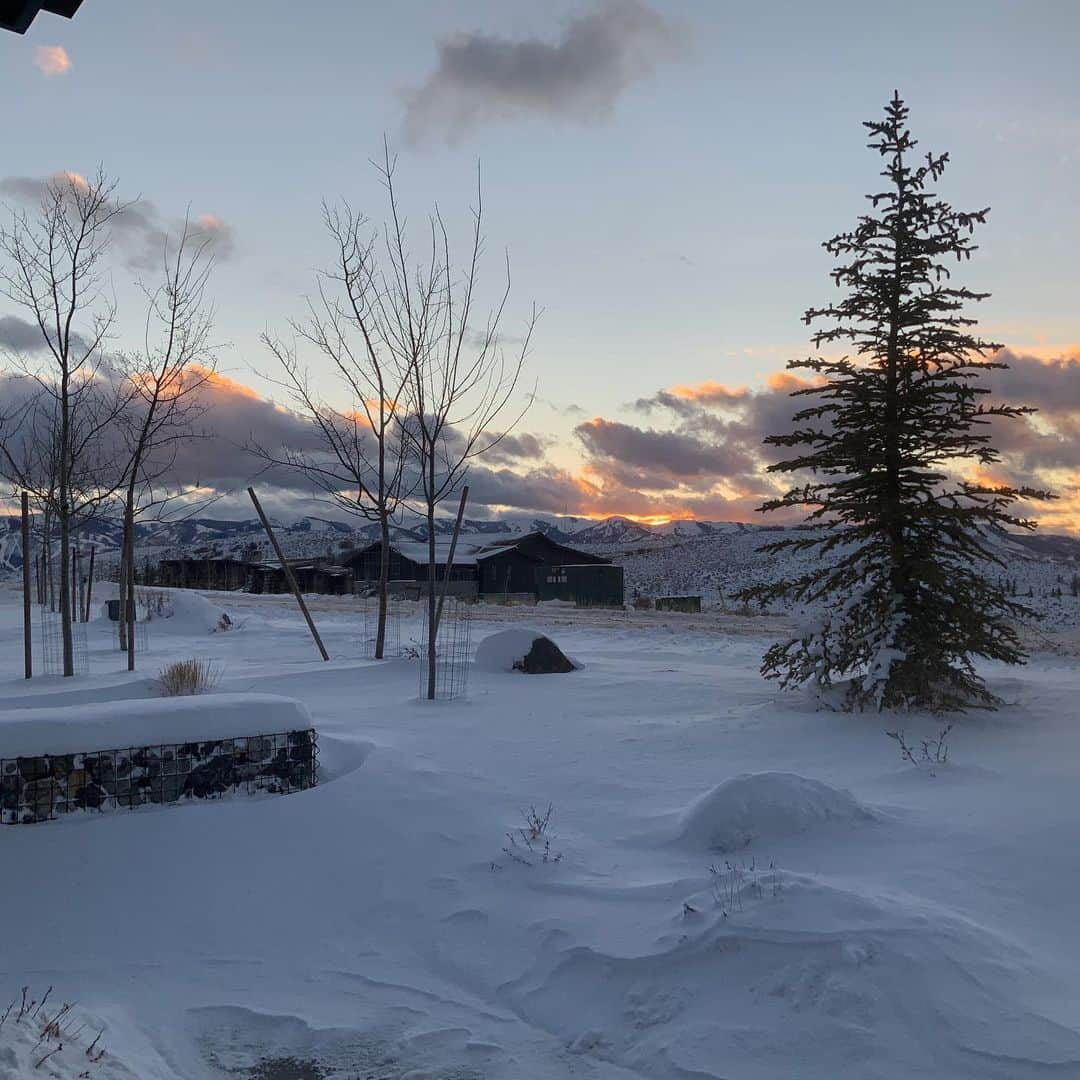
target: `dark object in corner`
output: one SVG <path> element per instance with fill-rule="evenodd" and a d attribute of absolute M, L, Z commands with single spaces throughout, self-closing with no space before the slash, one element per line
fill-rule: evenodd
<path fill-rule="evenodd" d="M 82 0 L 0 0 L 0 28 L 24 35 L 39 12 L 43 11 L 71 19 L 82 4 Z"/>
<path fill-rule="evenodd" d="M 551 639 L 541 636 L 535 639 L 529 652 L 523 659 L 515 662 L 514 669 L 531 674 L 568 673 L 575 670 L 575 666 Z"/>

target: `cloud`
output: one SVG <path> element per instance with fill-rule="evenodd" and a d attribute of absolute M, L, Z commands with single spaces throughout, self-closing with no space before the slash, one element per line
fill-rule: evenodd
<path fill-rule="evenodd" d="M 183 227 L 183 220 L 163 214 L 151 200 L 141 198 L 125 205 L 110 221 L 111 237 L 125 265 L 134 270 L 156 271 L 160 269 L 167 241 L 178 236 Z M 0 179 L 0 195 L 29 208 L 38 207 L 58 184 L 86 191 L 90 185 L 85 177 L 73 171 L 62 170 L 50 176 L 42 177 L 10 176 Z M 235 235 L 232 226 L 217 214 L 201 213 L 192 218 L 190 225 L 193 236 L 208 240 L 210 250 L 218 259 L 226 259 L 235 251 Z"/>
<path fill-rule="evenodd" d="M 19 354 L 37 351 L 45 348 L 45 343 L 40 330 L 36 325 L 15 316 L 0 316 L 0 351 L 8 351 Z"/>
<path fill-rule="evenodd" d="M 422 85 L 405 92 L 404 133 L 411 142 L 440 133 L 449 140 L 482 123 L 511 119 L 524 114 L 557 115 L 589 121 L 610 114 L 621 94 L 633 83 L 648 76 L 658 64 L 676 55 L 679 38 L 671 22 L 639 0 L 612 0 L 588 14 L 569 20 L 556 41 L 529 38 L 514 40 L 478 31 L 457 34 L 439 43 L 437 66 Z"/>
<path fill-rule="evenodd" d="M 576 426 L 581 465 L 560 468 L 546 458 L 554 440 L 539 432 L 512 433 L 469 468 L 470 505 L 487 511 L 590 516 L 623 515 L 647 520 L 676 518 L 793 523 L 802 519 L 798 511 L 761 517 L 755 509 L 786 486 L 791 478 L 766 473 L 767 465 L 791 451 L 762 445 L 764 436 L 791 430 L 793 413 L 806 401 L 789 395 L 803 384 L 789 372 L 781 372 L 755 388 L 729 388 L 714 382 L 666 387 L 632 406 L 649 415 L 646 424 L 596 417 Z M 239 380 L 214 374 L 202 390 L 207 410 L 199 425 L 209 436 L 180 443 L 173 467 L 173 481 L 228 493 L 215 511 L 247 514 L 244 487 L 253 482 L 277 514 L 320 512 L 310 485 L 292 469 L 263 469 L 261 461 L 241 448 L 253 442 L 317 455 L 322 448 L 318 434 L 304 417 L 274 403 Z M 989 399 L 1034 404 L 1042 410 L 1033 417 L 995 423 L 990 432 L 1003 460 L 983 472 L 998 481 L 1052 488 L 1062 497 L 1057 502 L 1021 508 L 1040 519 L 1045 529 L 1080 531 L 1080 352 L 1064 351 L 1056 358 L 1004 353 L 1009 369 L 988 374 Z M 33 326 L 11 317 L 1 317 L 0 344 L 34 346 Z M 26 382 L 0 376 L 0 415 L 26 389 Z"/>
<path fill-rule="evenodd" d="M 575 434 L 583 445 L 589 460 L 642 470 L 654 478 L 665 477 L 669 485 L 672 480 L 702 477 L 723 477 L 753 468 L 753 459 L 742 447 L 724 440 L 716 440 L 689 430 L 656 430 L 596 417 L 577 426 Z"/>
<path fill-rule="evenodd" d="M 70 58 L 65 48 L 61 46 L 38 46 L 35 51 L 35 64 L 41 73 L 47 77 L 59 76 L 68 72 L 72 66 Z"/>
<path fill-rule="evenodd" d="M 226 259 L 232 255 L 235 249 L 235 235 L 233 226 L 214 213 L 203 213 L 198 216 L 193 223 L 193 232 L 196 237 L 207 240 L 216 258 L 221 259 Z"/>
<path fill-rule="evenodd" d="M 535 463 L 544 459 L 547 450 L 555 441 L 549 436 L 531 433 L 511 433 L 502 436 L 484 455 L 486 461 L 497 464 L 512 464 L 520 462 Z M 491 438 L 498 437 L 492 434 Z"/>

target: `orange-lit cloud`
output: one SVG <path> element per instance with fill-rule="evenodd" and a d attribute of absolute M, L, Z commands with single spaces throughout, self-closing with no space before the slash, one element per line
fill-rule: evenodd
<path fill-rule="evenodd" d="M 86 178 L 79 173 L 68 170 L 64 170 L 56 174 L 56 179 L 68 183 L 73 187 L 85 192 L 89 190 L 89 184 Z"/>
<path fill-rule="evenodd" d="M 251 387 L 218 372 L 207 369 L 198 365 L 193 365 L 188 369 L 192 378 L 203 382 L 208 396 L 214 397 L 223 395 L 242 398 L 252 401 L 264 402 L 263 397 Z"/>
<path fill-rule="evenodd" d="M 821 386 L 827 381 L 821 374 L 811 378 L 797 375 L 788 370 L 783 370 L 772 373 L 767 377 L 766 384 L 769 389 L 778 393 L 790 394 L 800 390 L 808 389 L 815 386 Z"/>
<path fill-rule="evenodd" d="M 62 75 L 69 71 L 72 65 L 69 55 L 63 46 L 38 46 L 35 52 L 35 64 L 41 73 L 47 77 L 53 77 Z"/>
<path fill-rule="evenodd" d="M 704 403 L 717 404 L 728 402 L 736 402 L 745 397 L 749 392 L 746 387 L 729 388 L 720 383 L 712 381 L 706 381 L 699 384 L 691 385 L 679 384 L 670 388 L 668 392 L 674 396 L 686 400 Z"/>

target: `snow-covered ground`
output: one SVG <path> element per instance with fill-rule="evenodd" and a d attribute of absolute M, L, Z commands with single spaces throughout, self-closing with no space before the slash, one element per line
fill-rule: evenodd
<path fill-rule="evenodd" d="M 466 701 L 420 703 L 416 660 L 358 661 L 363 628 L 350 598 L 318 598 L 314 612 L 334 659 L 322 664 L 289 597 L 218 596 L 150 626 L 149 652 L 129 677 L 101 618 L 89 625 L 89 677 L 22 681 L 19 594 L 0 589 L 0 729 L 36 708 L 101 704 L 153 695 L 152 675 L 170 658 L 211 657 L 221 666 L 220 692 L 283 695 L 304 703 L 320 733 L 322 784 L 297 795 L 142 809 L 0 829 L 0 1015 L 24 985 L 67 1003 L 84 1030 L 41 1065 L 35 1020 L 9 1018 L 0 1028 L 0 1077 L 211 1078 L 507 1078 L 728 1078 L 732 1080 L 1080 1077 L 1080 976 L 1076 916 L 1080 882 L 1080 669 L 1072 599 L 1028 667 L 987 672 L 1007 707 L 959 719 L 950 736 L 947 764 L 912 768 L 884 732 L 900 724 L 915 745 L 941 728 L 929 717 L 848 716 L 819 711 L 807 697 L 780 694 L 756 674 L 761 651 L 786 618 L 477 607 L 471 639 L 520 624 L 545 632 L 582 667 L 569 675 L 534 676 L 476 668 Z M 530 853 L 522 812 L 552 805 L 551 822 Z M 219 607 L 228 610 L 234 629 L 213 633 Z M 401 626 L 404 643 L 420 632 L 413 616 Z M 100 1061 L 85 1054 L 99 1030 Z"/>

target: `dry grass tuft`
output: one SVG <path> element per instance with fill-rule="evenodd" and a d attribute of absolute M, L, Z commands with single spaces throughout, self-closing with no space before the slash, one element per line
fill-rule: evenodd
<path fill-rule="evenodd" d="M 210 660 L 192 658 L 173 662 L 161 669 L 158 678 L 158 686 L 163 696 L 178 696 L 199 694 L 209 690 L 216 686 L 220 678 L 220 669 Z"/>

